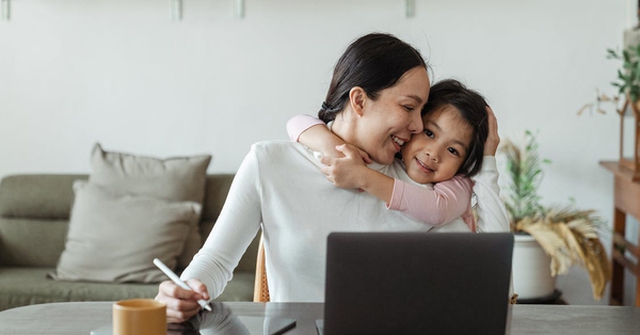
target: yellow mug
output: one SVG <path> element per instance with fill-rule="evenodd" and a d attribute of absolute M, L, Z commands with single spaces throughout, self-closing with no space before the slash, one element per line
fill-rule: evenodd
<path fill-rule="evenodd" d="M 166 304 L 150 299 L 132 299 L 119 301 L 114 303 L 112 308 L 113 314 L 112 322 L 114 335 L 167 335 Z"/>

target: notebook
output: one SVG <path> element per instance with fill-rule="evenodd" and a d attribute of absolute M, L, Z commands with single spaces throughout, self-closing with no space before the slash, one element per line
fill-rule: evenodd
<path fill-rule="evenodd" d="M 326 335 L 355 334 L 504 334 L 508 327 L 509 297 L 513 244 L 513 235 L 509 233 L 333 233 L 328 236 L 324 319 L 317 322 L 318 333 Z"/>

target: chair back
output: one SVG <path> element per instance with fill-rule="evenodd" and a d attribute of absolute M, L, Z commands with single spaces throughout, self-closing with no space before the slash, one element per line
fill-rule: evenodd
<path fill-rule="evenodd" d="M 270 298 L 265 264 L 265 254 L 263 242 L 264 235 L 261 233 L 258 249 L 256 264 L 256 273 L 254 287 L 254 302 L 269 302 Z"/>

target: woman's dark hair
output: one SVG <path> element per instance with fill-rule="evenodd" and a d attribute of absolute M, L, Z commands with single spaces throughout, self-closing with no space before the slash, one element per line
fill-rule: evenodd
<path fill-rule="evenodd" d="M 361 37 L 350 44 L 338 61 L 334 69 L 332 80 L 326 96 L 318 115 L 320 119 L 326 123 L 335 119 L 336 115 L 343 110 L 349 98 L 349 93 L 352 88 L 357 86 L 362 88 L 370 98 L 376 99 L 379 92 L 384 89 L 392 86 L 409 70 L 417 66 L 421 66 L 426 68 L 426 64 L 420 53 L 413 47 L 392 35 L 380 33 L 372 33 Z"/>
<path fill-rule="evenodd" d="M 470 177 L 477 174 L 481 169 L 484 153 L 484 144 L 488 135 L 488 115 L 486 110 L 487 104 L 484 98 L 477 92 L 467 88 L 457 80 L 447 79 L 434 84 L 431 88 L 429 98 L 422 111 L 423 116 L 439 109 L 447 105 L 452 105 L 459 111 L 460 117 L 470 125 L 473 130 L 471 143 L 463 164 L 456 173 Z"/>

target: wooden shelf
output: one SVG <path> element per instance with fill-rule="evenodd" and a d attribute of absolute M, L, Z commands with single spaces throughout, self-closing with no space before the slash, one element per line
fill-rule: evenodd
<path fill-rule="evenodd" d="M 614 174 L 614 216 L 613 225 L 612 256 L 611 260 L 612 268 L 612 272 L 610 296 L 610 305 L 620 305 L 624 300 L 624 273 L 626 269 L 636 277 L 636 295 L 634 305 L 640 308 L 640 286 L 638 260 L 640 257 L 640 252 L 638 248 L 640 244 L 640 235 L 637 245 L 625 239 L 626 233 L 626 216 L 630 215 L 640 220 L 640 183 L 635 172 L 618 163 L 617 161 L 601 161 L 600 164 Z M 634 260 L 628 257 L 624 254 L 630 254 L 636 259 Z"/>
<path fill-rule="evenodd" d="M 604 167 L 615 175 L 625 180 L 632 181 L 639 181 L 639 174 L 630 169 L 625 165 L 621 164 L 617 161 L 601 161 L 598 163 Z"/>

